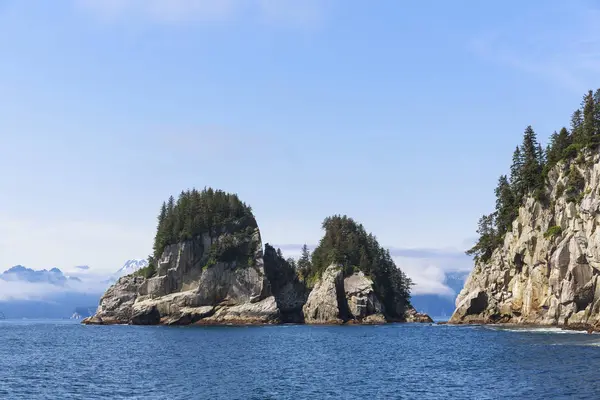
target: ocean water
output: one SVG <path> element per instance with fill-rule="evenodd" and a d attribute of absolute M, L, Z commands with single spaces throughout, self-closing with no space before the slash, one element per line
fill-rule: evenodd
<path fill-rule="evenodd" d="M 0 321 L 0 399 L 366 399 L 600 399 L 600 336 L 549 329 L 532 330 L 495 328 L 491 327 L 395 324 L 382 326 L 299 326 L 245 327 L 183 327 L 83 326 L 71 321 Z"/>

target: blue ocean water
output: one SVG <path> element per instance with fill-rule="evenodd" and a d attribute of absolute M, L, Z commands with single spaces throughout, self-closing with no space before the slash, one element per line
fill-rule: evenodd
<path fill-rule="evenodd" d="M 600 399 L 600 336 L 546 329 L 540 330 L 512 330 L 487 327 L 397 324 L 381 326 L 295 326 L 249 327 L 181 327 L 83 326 L 73 322 L 37 321 L 0 321 L 0 399 L 373 399 Z"/>

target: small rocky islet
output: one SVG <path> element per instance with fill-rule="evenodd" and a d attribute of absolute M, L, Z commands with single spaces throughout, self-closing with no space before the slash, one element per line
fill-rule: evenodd
<path fill-rule="evenodd" d="M 600 192 L 600 89 L 584 96 L 582 107 L 572 114 L 570 129 L 564 128 L 552 135 L 549 146 L 543 152 L 532 128 L 527 127 L 521 145 L 515 150 L 510 176 L 501 176 L 496 191 L 496 208 L 494 212 L 481 218 L 479 224 L 479 241 L 468 253 L 475 256 L 475 265 L 456 301 L 456 309 L 449 322 L 453 324 L 507 324 L 557 326 L 569 329 L 579 329 L 591 332 L 600 329 Z"/>
<path fill-rule="evenodd" d="M 263 246 L 259 229 L 251 209 L 234 194 L 208 188 L 202 191 L 194 190 L 182 192 L 177 201 L 172 197 L 161 206 L 153 255 L 149 257 L 149 265 L 136 273 L 123 277 L 107 290 L 101 299 L 96 314 L 84 320 L 84 324 L 102 325 L 119 324 L 148 325 L 251 325 L 293 323 L 322 324 L 379 324 L 389 322 L 433 322 L 429 316 L 417 312 L 410 304 L 411 281 L 394 263 L 388 251 L 381 247 L 373 235 L 367 233 L 362 226 L 346 216 L 328 217 L 323 224 L 325 234 L 311 256 L 305 247 L 301 260 L 285 259 L 280 251 L 268 244 Z"/>

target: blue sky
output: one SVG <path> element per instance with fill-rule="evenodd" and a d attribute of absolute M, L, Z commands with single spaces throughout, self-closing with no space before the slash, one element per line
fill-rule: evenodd
<path fill-rule="evenodd" d="M 422 2 L 314 0 L 299 2 L 288 0 L 64 0 L 53 2 L 0 1 L 0 189 L 0 269 L 21 263 L 36 268 L 67 267 L 84 264 L 106 271 L 116 270 L 127 259 L 149 254 L 160 202 L 185 188 L 211 186 L 238 193 L 255 211 L 265 242 L 283 245 L 319 242 L 322 218 L 335 213 L 347 214 L 361 222 L 385 245 L 401 250 L 396 261 L 416 279 L 419 290 L 444 292 L 443 277 L 448 271 L 471 268 L 469 260 L 458 256 L 473 239 L 478 217 L 493 207 L 493 190 L 498 176 L 508 170 L 512 152 L 526 126 L 531 123 L 544 143 L 551 132 L 566 124 L 586 89 L 597 87 L 600 68 L 599 3 L 588 1 Z"/>

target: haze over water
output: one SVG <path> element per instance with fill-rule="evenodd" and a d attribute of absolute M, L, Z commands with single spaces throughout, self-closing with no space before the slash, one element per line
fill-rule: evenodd
<path fill-rule="evenodd" d="M 549 329 L 535 330 L 396 324 L 381 326 L 296 326 L 292 325 L 257 327 L 188 327 L 184 328 L 124 326 L 97 327 L 62 321 L 1 321 L 0 329 L 0 397 L 6 399 L 210 399 L 391 399 L 539 399 L 543 398 L 564 399 L 596 399 L 600 389 L 596 374 L 600 367 L 600 336 Z"/>

